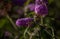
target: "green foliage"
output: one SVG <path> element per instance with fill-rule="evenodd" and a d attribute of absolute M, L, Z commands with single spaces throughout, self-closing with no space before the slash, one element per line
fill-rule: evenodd
<path fill-rule="evenodd" d="M 0 28 L 2 28 L 7 21 L 7 19 L 6 18 L 2 18 L 1 20 L 0 18 Z"/>
<path fill-rule="evenodd" d="M 33 22 L 33 25 L 31 27 L 29 27 L 29 29 L 27 30 L 27 32 L 30 32 L 31 35 L 32 33 L 35 34 L 35 35 L 32 36 L 32 39 L 40 39 L 40 38 L 43 38 L 43 39 L 52 39 L 53 38 L 53 34 L 52 33 L 56 33 L 56 34 L 54 34 L 57 39 L 60 39 L 60 0 L 48 0 L 48 11 L 49 12 L 48 15 L 45 18 L 43 18 L 43 23 L 44 25 L 41 26 L 40 24 L 41 24 L 41 18 L 39 17 L 37 15 L 36 20 L 39 20 L 35 22 Z M 22 18 L 22 16 L 20 14 L 16 12 L 20 8 L 24 9 L 24 7 L 25 5 L 28 5 L 29 4 L 29 0 L 24 4 L 24 6 L 20 7 L 21 6 L 15 5 L 14 6 L 12 5 L 11 11 L 6 11 L 8 14 L 9 17 L 12 18 L 9 20 L 10 19 L 5 16 L 5 17 L 0 18 L 0 38 L 4 36 L 5 31 L 9 31 L 12 35 L 9 37 L 9 39 L 15 39 L 16 35 L 18 39 L 24 39 L 24 32 L 27 27 L 25 27 L 23 26 L 23 27 L 17 27 L 15 23 L 16 22 L 17 18 Z M 26 13 L 27 13 L 27 16 L 26 17 L 32 17 L 33 18 L 35 14 L 35 12 L 29 11 L 28 9 Z M 28 38 L 30 38 L 30 35 L 28 33 L 26 33 L 26 38 L 28 39 Z M 0 3 L 0 8 L 3 7 L 3 3 Z M 5 0 L 5 2 L 10 2 L 11 0 Z M 51 26 L 55 31 L 52 32 Z M 18 30 L 15 29 L 14 26 L 16 26 Z M 35 29 L 37 30 L 37 33 L 36 33 Z M 25 13 L 23 9 L 23 12 Z M 26 16 L 23 16 L 23 18 Z M 12 20 L 12 22 L 10 20 Z M 37 28 L 39 29 L 37 30 Z M 30 0 L 33 1 L 33 0 Z M 57 31 L 55 32 L 55 31 Z M 5 5 L 4 5 L 5 6 Z M 13 22 L 13 23 L 12 23 Z M 39 30 L 39 31 L 38 31 Z M 51 35 L 50 34 L 51 34 Z"/>
<path fill-rule="evenodd" d="M 48 0 L 49 4 L 50 4 L 55 1 L 53 0 Z"/>

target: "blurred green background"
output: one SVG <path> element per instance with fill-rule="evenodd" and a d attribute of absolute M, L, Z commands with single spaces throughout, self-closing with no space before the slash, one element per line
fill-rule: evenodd
<path fill-rule="evenodd" d="M 19 28 L 17 27 L 19 29 L 19 31 L 15 30 L 16 27 L 12 26 L 14 25 L 13 22 L 15 23 L 18 18 L 21 18 L 25 16 L 23 14 L 24 12 L 23 12 L 23 9 L 25 5 L 23 6 L 14 5 L 12 4 L 11 0 L 3 0 L 0 2 L 0 39 L 8 39 L 9 38 L 9 39 L 16 39 L 14 38 L 16 35 L 19 35 L 20 38 L 19 39 L 24 39 L 22 37 L 23 34 L 21 34 L 25 29 L 24 27 Z M 52 26 L 54 28 L 55 31 L 54 31 L 56 39 L 60 39 L 60 0 L 48 0 L 48 11 L 49 12 L 47 16 L 44 18 L 45 19 L 44 21 L 49 25 L 49 24 L 54 25 Z M 11 33 L 9 36 L 6 37 L 4 36 L 6 31 Z M 28 14 L 28 18 L 29 16 L 32 17 L 33 15 L 32 13 L 34 13 L 34 12 L 29 12 L 30 14 Z M 34 3 L 35 0 L 31 0 L 31 1 L 29 0 L 30 1 L 30 3 Z M 20 13 L 18 10 L 22 11 L 22 12 Z M 28 4 L 28 2 L 26 2 L 24 4 L 26 4 L 27 3 Z M 21 33 L 20 34 L 18 32 L 21 31 Z M 30 29 L 33 30 L 33 28 Z M 32 38 L 35 39 L 35 38 Z M 9 13 L 7 14 L 7 13 Z M 21 13 L 23 13 L 21 14 Z M 6 9 L 6 10 L 5 10 Z M 28 12 L 27 13 L 28 13 Z M 48 21 L 48 22 L 47 22 Z M 36 26 L 36 25 L 35 25 Z M 38 25 L 37 25 L 38 26 Z M 12 35 L 11 34 L 12 34 Z M 43 34 L 44 35 L 44 34 Z M 21 35 L 21 36 L 20 35 Z M 38 38 L 39 39 L 39 38 Z M 48 38 L 47 39 L 48 39 Z"/>

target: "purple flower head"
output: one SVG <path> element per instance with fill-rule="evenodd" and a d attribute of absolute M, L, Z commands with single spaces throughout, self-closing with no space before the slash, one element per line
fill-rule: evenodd
<path fill-rule="evenodd" d="M 33 20 L 33 18 L 20 18 L 22 19 L 17 19 L 16 24 L 18 26 L 28 26 Z"/>
<path fill-rule="evenodd" d="M 45 3 L 47 5 L 48 4 L 48 0 L 36 0 L 35 3 L 39 5 L 40 4 Z"/>
<path fill-rule="evenodd" d="M 22 6 L 27 0 L 12 0 L 12 2 L 15 6 L 16 5 Z"/>
<path fill-rule="evenodd" d="M 36 0 L 35 3 L 35 12 L 37 15 L 44 16 L 48 14 L 48 9 L 46 4 L 47 0 Z"/>
<path fill-rule="evenodd" d="M 48 9 L 45 5 L 41 4 L 39 5 L 35 5 L 35 13 L 41 16 L 44 16 L 48 14 Z"/>
<path fill-rule="evenodd" d="M 42 0 L 36 0 L 35 3 L 35 4 L 39 4 L 38 5 L 42 3 Z"/>
<path fill-rule="evenodd" d="M 25 9 L 25 10 L 28 9 L 31 11 L 34 11 L 35 7 L 35 4 L 30 4 L 26 6 Z"/>

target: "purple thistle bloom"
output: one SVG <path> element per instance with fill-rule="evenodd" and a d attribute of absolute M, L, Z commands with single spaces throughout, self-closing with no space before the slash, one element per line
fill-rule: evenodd
<path fill-rule="evenodd" d="M 48 5 L 48 0 L 36 0 L 35 3 L 39 4 L 46 3 L 44 4 Z"/>
<path fill-rule="evenodd" d="M 47 5 L 48 4 L 48 1 L 47 0 L 37 0 L 35 1 L 35 4 L 29 4 L 29 5 L 27 5 L 24 10 L 29 9 L 30 11 L 34 11 L 35 10 L 35 5 L 37 5 L 37 6 L 41 4 Z M 47 4 L 46 3 L 47 3 Z"/>
<path fill-rule="evenodd" d="M 31 11 L 34 11 L 35 9 L 35 4 L 30 4 L 26 6 L 25 9 L 25 10 L 28 9 Z"/>
<path fill-rule="evenodd" d="M 36 0 L 35 3 L 39 5 L 42 3 L 42 0 Z"/>
<path fill-rule="evenodd" d="M 12 0 L 12 2 L 15 6 L 16 5 L 22 6 L 27 0 Z"/>
<path fill-rule="evenodd" d="M 36 0 L 35 3 L 35 12 L 37 15 L 44 16 L 48 14 L 48 9 L 45 3 L 43 1 L 45 0 Z M 40 4 L 40 2 L 41 2 L 41 3 Z"/>
<path fill-rule="evenodd" d="M 36 5 L 35 8 L 35 13 L 41 16 L 44 16 L 48 14 L 48 10 L 46 6 L 41 4 L 40 5 Z"/>
<path fill-rule="evenodd" d="M 20 18 L 22 19 L 17 19 L 16 24 L 18 26 L 27 26 L 31 24 L 29 23 L 33 21 L 33 18 Z"/>

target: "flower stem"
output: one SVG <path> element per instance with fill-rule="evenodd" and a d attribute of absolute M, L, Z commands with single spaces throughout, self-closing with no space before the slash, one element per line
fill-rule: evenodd
<path fill-rule="evenodd" d="M 41 16 L 41 25 L 43 25 L 43 16 Z"/>
<path fill-rule="evenodd" d="M 26 38 L 26 34 L 29 28 L 29 26 L 25 29 L 24 33 L 23 37 L 24 35 L 24 38 Z"/>
<path fill-rule="evenodd" d="M 41 21 L 40 25 L 44 26 L 43 25 L 43 17 L 41 15 Z M 42 33 L 41 31 L 40 35 L 41 33 L 41 39 L 43 39 L 41 32 Z"/>
<path fill-rule="evenodd" d="M 18 30 L 15 24 L 11 18 L 10 18 L 8 14 L 6 16 L 13 26 L 16 30 Z"/>
<path fill-rule="evenodd" d="M 26 6 L 29 4 L 31 0 L 27 0 L 27 2 L 23 5 Z M 25 15 L 26 18 L 27 16 L 27 12 L 26 14 L 27 10 L 28 9 L 24 10 L 25 11 L 24 15 Z"/>
<path fill-rule="evenodd" d="M 36 15 L 34 15 L 34 22 L 36 22 Z"/>
<path fill-rule="evenodd" d="M 31 34 L 29 39 L 32 39 L 33 35 L 32 36 Z"/>
<path fill-rule="evenodd" d="M 55 39 L 54 30 L 51 26 L 52 34 L 52 39 Z"/>

